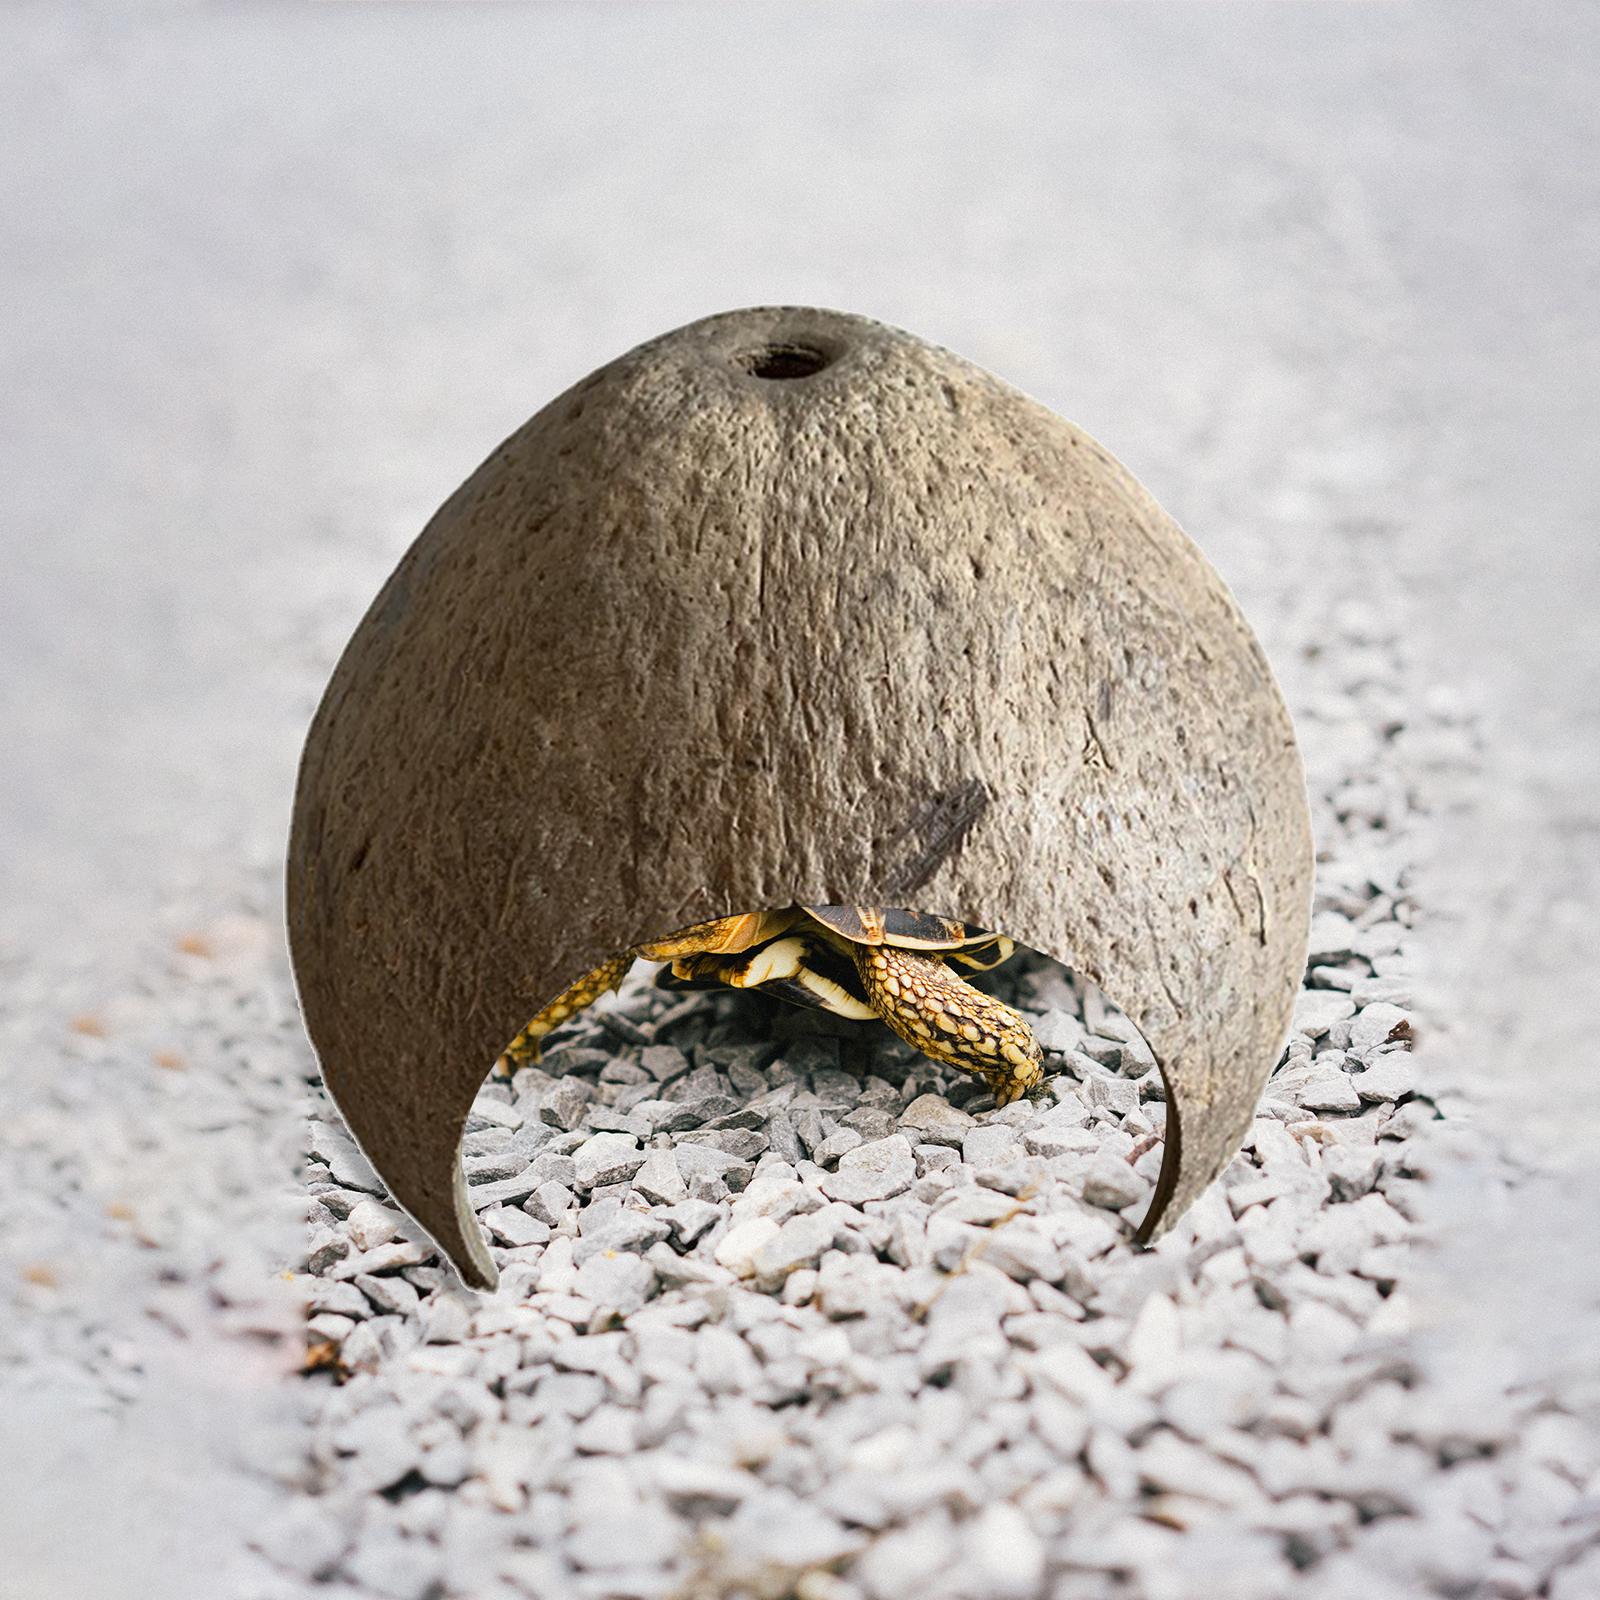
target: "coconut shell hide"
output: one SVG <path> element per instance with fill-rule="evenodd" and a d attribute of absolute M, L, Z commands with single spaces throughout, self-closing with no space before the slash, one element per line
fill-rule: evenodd
<path fill-rule="evenodd" d="M 311 728 L 301 767 L 288 864 L 289 931 L 301 1004 L 330 1092 L 393 1195 L 441 1245 L 469 1284 L 492 1288 L 497 1275 L 467 1200 L 458 1151 L 471 1101 L 507 1040 L 572 978 L 634 942 L 715 916 L 794 903 L 907 905 L 1006 933 L 1091 978 L 1139 1026 L 1169 1091 L 1165 1156 L 1142 1238 L 1169 1226 L 1237 1150 L 1283 1039 L 1306 954 L 1312 855 L 1303 774 L 1287 715 L 1262 653 L 1227 590 L 1197 549 L 1116 461 L 1073 425 L 951 353 L 875 322 L 825 311 L 764 308 L 713 317 L 643 345 L 577 384 L 504 442 L 438 512 L 383 589 L 346 649 Z"/>

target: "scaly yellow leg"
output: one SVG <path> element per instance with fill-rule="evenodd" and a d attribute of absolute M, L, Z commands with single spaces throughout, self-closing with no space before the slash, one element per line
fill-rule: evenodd
<path fill-rule="evenodd" d="M 502 1063 L 511 1070 L 526 1066 L 539 1059 L 542 1037 L 619 985 L 633 964 L 634 952 L 630 950 L 617 954 L 568 986 L 524 1027 L 505 1050 Z"/>
<path fill-rule="evenodd" d="M 1002 1107 L 1042 1082 L 1042 1050 L 1026 1021 L 1010 1007 L 966 983 L 936 957 L 892 946 L 855 946 L 856 965 L 868 999 L 892 1030 L 932 1059 L 981 1075 Z"/>
<path fill-rule="evenodd" d="M 539 1058 L 542 1037 L 619 985 L 637 956 L 650 960 L 669 960 L 691 953 L 709 951 L 740 951 L 779 930 L 793 914 L 768 912 L 736 915 L 693 925 L 654 941 L 647 941 L 615 955 L 568 986 L 519 1032 L 495 1066 L 502 1074 L 530 1064 Z"/>

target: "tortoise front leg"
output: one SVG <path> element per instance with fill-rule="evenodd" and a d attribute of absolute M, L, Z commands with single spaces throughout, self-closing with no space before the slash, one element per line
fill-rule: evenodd
<path fill-rule="evenodd" d="M 511 1071 L 529 1065 L 539 1059 L 542 1037 L 619 985 L 636 959 L 632 949 L 615 955 L 571 984 L 527 1023 L 507 1047 L 497 1067 L 504 1063 Z"/>
<path fill-rule="evenodd" d="M 1026 1021 L 1007 1005 L 964 982 L 938 958 L 895 946 L 854 946 L 854 957 L 867 998 L 891 1029 L 930 1058 L 980 1075 L 1002 1107 L 1042 1082 L 1042 1050 Z"/>
<path fill-rule="evenodd" d="M 786 913 L 753 913 L 720 918 L 683 928 L 658 940 L 644 942 L 615 955 L 568 986 L 518 1033 L 499 1061 L 512 1071 L 538 1060 L 542 1037 L 619 985 L 637 956 L 660 962 L 696 952 L 742 950 L 771 929 L 781 925 Z"/>

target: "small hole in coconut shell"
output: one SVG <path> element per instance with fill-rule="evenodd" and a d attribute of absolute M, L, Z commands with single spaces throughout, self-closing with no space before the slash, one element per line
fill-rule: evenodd
<path fill-rule="evenodd" d="M 754 377 L 770 381 L 798 380 L 812 376 L 830 366 L 834 358 L 832 354 L 815 346 L 792 342 L 773 342 L 746 351 L 735 357 L 735 364 L 743 371 Z"/>

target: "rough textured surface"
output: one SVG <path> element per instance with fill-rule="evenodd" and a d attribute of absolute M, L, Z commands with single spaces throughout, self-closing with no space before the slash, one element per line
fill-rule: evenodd
<path fill-rule="evenodd" d="M 488 1066 L 525 1019 L 575 976 L 620 947 L 714 916 L 793 903 L 910 904 L 998 930 L 1067 962 L 1110 992 L 1144 1032 L 1167 1076 L 1177 1121 L 1150 1223 L 1183 1211 L 1237 1147 L 1283 1032 L 1304 961 L 1311 869 L 1304 780 L 1287 717 L 1263 656 L 1214 570 L 1130 476 L 1084 433 L 960 358 L 868 320 L 802 308 L 716 316 L 646 344 L 570 389 L 501 446 L 441 509 L 380 594 L 342 658 L 306 743 L 289 864 L 290 931 L 302 1004 L 330 1089 L 391 1189 L 476 1284 L 493 1278 L 456 1178 L 458 1133 Z M 529 649 L 536 624 L 562 617 L 556 650 Z"/>

